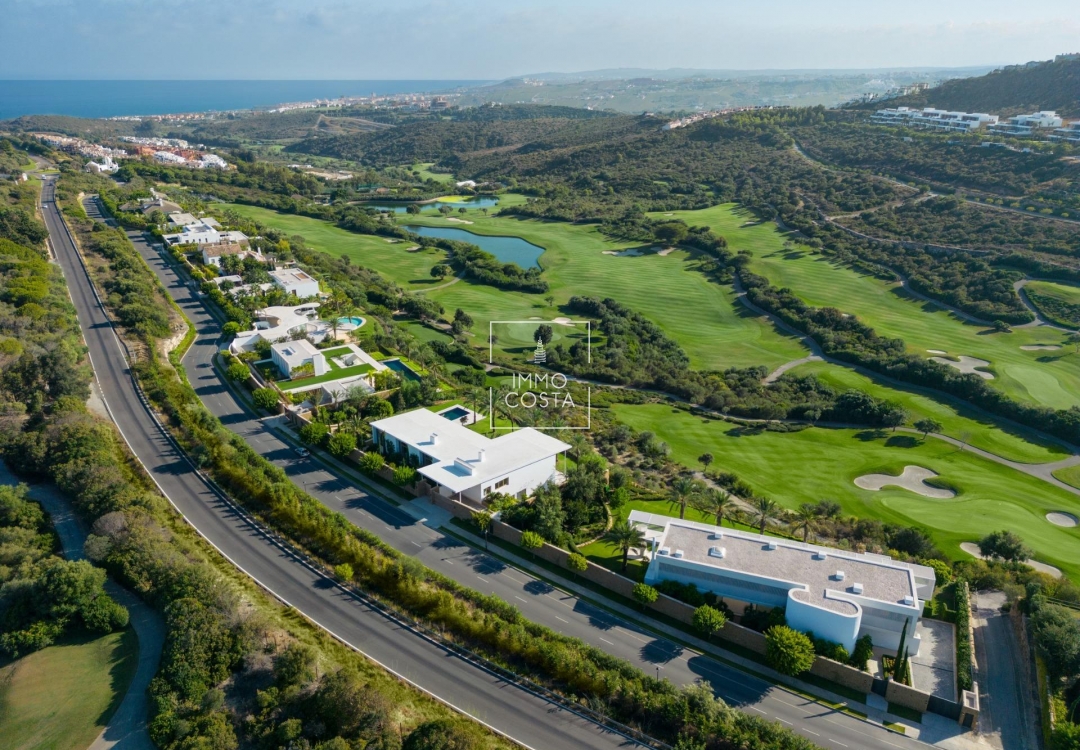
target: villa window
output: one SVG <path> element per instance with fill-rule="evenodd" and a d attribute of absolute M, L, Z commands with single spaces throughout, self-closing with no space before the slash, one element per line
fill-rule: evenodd
<path fill-rule="evenodd" d="M 495 485 L 495 490 L 505 486 L 509 484 L 509 477 L 499 480 Z"/>
<path fill-rule="evenodd" d="M 484 497 L 488 496 L 491 492 L 493 488 L 489 486 L 484 488 L 483 489 L 482 493 Z"/>

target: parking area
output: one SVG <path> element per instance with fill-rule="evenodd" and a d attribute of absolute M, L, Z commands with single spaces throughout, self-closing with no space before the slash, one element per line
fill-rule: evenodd
<path fill-rule="evenodd" d="M 913 683 L 915 688 L 948 700 L 956 700 L 955 635 L 955 627 L 950 623 L 936 620 L 922 619 L 919 624 L 916 631 L 922 640 L 919 655 L 911 657 Z"/>

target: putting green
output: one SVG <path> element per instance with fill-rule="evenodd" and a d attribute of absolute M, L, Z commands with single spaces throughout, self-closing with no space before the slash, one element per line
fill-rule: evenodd
<path fill-rule="evenodd" d="M 734 250 L 748 249 L 753 255 L 751 270 L 768 278 L 775 286 L 790 288 L 810 305 L 830 306 L 855 315 L 882 335 L 904 339 L 910 351 L 930 357 L 928 350 L 942 350 L 954 358 L 963 355 L 986 359 L 996 377 L 989 383 L 1018 399 L 1060 409 L 1080 404 L 1080 354 L 1074 354 L 1072 346 L 1058 351 L 1023 351 L 1019 347 L 1042 344 L 1061 345 L 1065 341 L 1063 332 L 1045 328 L 1016 329 L 1013 333 L 996 333 L 985 326 L 969 323 L 933 304 L 917 299 L 897 283 L 887 282 L 841 265 L 797 247 L 783 247 L 783 235 L 770 223 L 743 227 L 737 223 L 745 216 L 727 206 L 674 213 L 691 225 L 707 225 L 725 236 Z"/>
<path fill-rule="evenodd" d="M 612 297 L 654 321 L 683 347 L 695 368 L 715 369 L 762 364 L 772 368 L 808 353 L 798 340 L 777 330 L 766 318 L 752 314 L 736 300 L 731 289 L 706 279 L 697 269 L 701 256 L 680 250 L 665 256 L 615 257 L 602 252 L 633 247 L 633 243 L 612 243 L 591 226 L 483 215 L 480 211 L 469 211 L 467 219 L 475 223 L 464 226 L 430 214 L 400 217 L 402 223 L 454 227 L 478 234 L 516 236 L 545 248 L 540 260 L 556 306 L 548 307 L 543 295 L 507 291 L 463 281 L 429 292 L 430 297 L 442 303 L 450 315 L 459 306 L 475 319 L 476 347 L 485 349 L 489 321 L 537 318 L 573 317 L 573 313 L 560 309 L 573 295 Z M 407 251 L 408 245 L 345 232 L 323 221 L 244 206 L 232 207 L 265 225 L 304 236 L 313 247 L 338 255 L 343 254 L 415 291 L 439 285 L 430 281 L 429 269 L 442 258 L 441 252 Z M 505 353 L 518 357 L 521 341 L 513 341 Z"/>
<path fill-rule="evenodd" d="M 1045 521 L 1047 511 L 1080 512 L 1080 497 L 1051 485 L 938 440 L 885 431 L 811 428 L 791 434 L 744 428 L 722 421 L 704 419 L 664 404 L 618 405 L 612 407 L 618 418 L 635 429 L 651 431 L 671 446 L 673 460 L 696 468 L 696 456 L 711 451 L 717 469 L 734 471 L 755 489 L 788 508 L 825 499 L 838 501 L 848 514 L 926 528 L 944 552 L 963 560 L 960 542 L 975 541 L 993 530 L 1014 529 L 1037 554 L 1038 559 L 1059 567 L 1074 580 L 1080 580 L 1080 561 L 1076 554 L 1080 528 L 1066 529 Z M 857 488 L 853 479 L 872 472 L 899 475 L 907 464 L 925 467 L 940 475 L 940 480 L 959 493 L 951 500 L 930 499 L 893 486 L 875 492 Z"/>

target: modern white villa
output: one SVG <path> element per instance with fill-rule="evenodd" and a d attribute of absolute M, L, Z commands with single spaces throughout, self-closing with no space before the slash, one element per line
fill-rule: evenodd
<path fill-rule="evenodd" d="M 871 118 L 871 122 L 876 124 L 901 125 L 953 132 L 969 132 L 998 123 L 998 116 L 985 113 L 972 113 L 944 110 L 928 107 L 921 110 L 903 107 L 878 110 Z"/>
<path fill-rule="evenodd" d="M 895 561 L 886 556 L 851 552 L 632 510 L 628 520 L 644 530 L 653 551 L 644 581 L 651 584 L 668 579 L 697 586 L 701 590 L 758 606 L 783 608 L 790 627 L 842 644 L 850 653 L 859 637 L 869 633 L 876 647 L 897 650 L 903 627 L 907 622 L 907 647 L 911 656 L 918 653 L 921 642 L 917 629 L 924 600 L 933 597 L 936 576 L 930 567 Z"/>
<path fill-rule="evenodd" d="M 1014 116 L 1009 118 L 1007 122 L 994 124 L 988 128 L 989 132 L 998 135 L 1017 137 L 1030 137 L 1040 131 L 1061 127 L 1062 119 L 1053 111 L 1040 111 L 1034 113 Z"/>
<path fill-rule="evenodd" d="M 283 268 L 269 271 L 274 283 L 289 293 L 295 294 L 300 300 L 318 296 L 320 292 L 318 281 L 305 272 L 297 268 Z"/>
<path fill-rule="evenodd" d="M 247 243 L 249 238 L 243 233 L 235 230 L 225 231 L 220 230 L 220 225 L 212 219 L 201 219 L 181 227 L 181 232 L 163 235 L 163 239 L 170 245 L 196 244 Z"/>
<path fill-rule="evenodd" d="M 550 480 L 561 481 L 563 476 L 557 471 L 556 457 L 570 448 L 567 444 L 535 429 L 524 428 L 491 439 L 462 425 L 458 414 L 469 411 L 457 405 L 438 413 L 423 409 L 406 412 L 371 423 L 373 441 L 382 455 L 403 454 L 427 481 L 438 488 L 439 493 L 478 506 L 493 492 L 526 498 L 539 486 Z"/>

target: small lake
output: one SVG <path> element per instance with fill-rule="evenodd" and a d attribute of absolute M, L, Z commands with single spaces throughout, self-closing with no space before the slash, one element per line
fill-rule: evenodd
<path fill-rule="evenodd" d="M 539 268 L 538 259 L 545 249 L 517 237 L 483 235 L 456 228 L 444 227 L 432 227 L 409 225 L 404 228 L 421 236 L 467 242 L 478 246 L 483 250 L 493 255 L 502 263 L 513 263 L 524 269 Z"/>
<path fill-rule="evenodd" d="M 442 201 L 420 204 L 421 211 L 433 211 L 445 204 L 455 209 L 462 207 L 469 209 L 491 208 L 498 205 L 498 198 L 487 196 L 482 196 L 459 201 Z M 406 202 L 381 203 L 376 202 L 363 203 L 363 207 L 370 208 L 381 211 L 390 211 L 396 213 L 405 213 L 410 203 Z"/>

